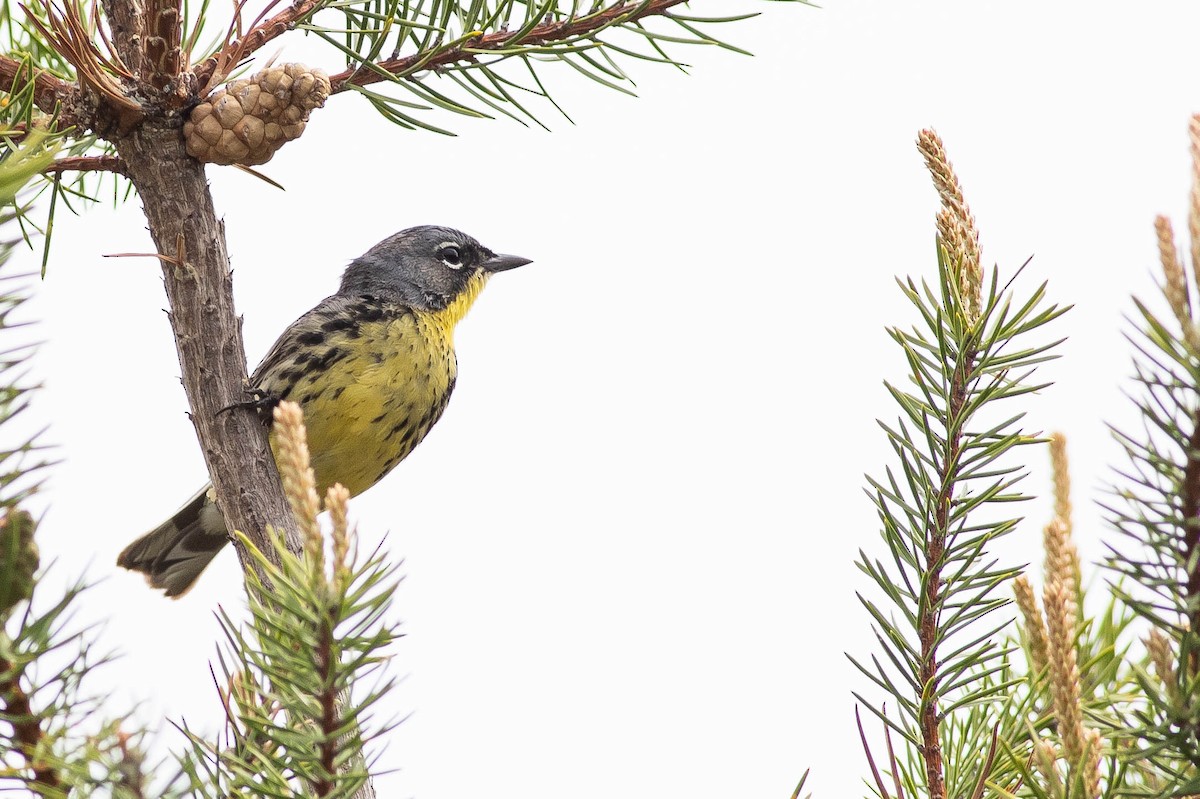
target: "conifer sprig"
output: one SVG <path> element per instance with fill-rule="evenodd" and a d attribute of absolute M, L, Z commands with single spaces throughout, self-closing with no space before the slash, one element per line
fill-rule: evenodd
<path fill-rule="evenodd" d="M 1200 114 L 1191 119 L 1192 182 L 1188 223 L 1191 269 L 1186 269 L 1170 220 L 1162 215 L 1154 223 L 1162 275 L 1162 301 L 1155 307 L 1134 297 L 1136 329 L 1126 335 L 1135 350 L 1135 389 L 1130 395 L 1141 416 L 1140 431 L 1113 431 L 1128 461 L 1116 470 L 1121 480 L 1105 505 L 1111 524 L 1125 540 L 1111 547 L 1107 566 L 1123 579 L 1115 585 L 1120 598 L 1154 627 L 1146 641 L 1150 663 L 1136 673 L 1148 701 L 1129 733 L 1134 757 L 1155 759 L 1172 789 L 1185 793 L 1200 792 L 1200 328 L 1196 314 L 1197 282 L 1200 278 Z"/>
<path fill-rule="evenodd" d="M 31 0 L 0 12 L 0 32 L 8 34 L 10 46 L 0 57 L 0 142 L 0 157 L 17 140 L 38 129 L 63 141 L 66 157 L 44 168 L 48 179 L 39 187 L 70 208 L 72 200 L 97 200 L 110 182 L 114 201 L 129 195 L 125 166 L 111 142 L 114 130 L 128 132 L 149 118 L 188 109 L 236 72 L 252 66 L 256 52 L 284 34 L 299 30 L 328 44 L 331 60 L 320 65 L 332 75 L 333 92 L 355 91 L 388 120 L 404 128 L 450 134 L 450 129 L 428 118 L 443 112 L 469 117 L 505 117 L 546 128 L 540 117 L 548 109 L 567 117 L 562 105 L 549 94 L 543 73 L 549 62 L 559 62 L 599 85 L 633 95 L 634 83 L 625 65 L 637 61 L 689 68 L 671 53 L 681 45 L 715 46 L 739 53 L 746 52 L 713 34 L 713 27 L 757 16 L 753 14 L 692 13 L 684 0 L 616 0 L 582 3 L 571 0 L 318 0 L 235 2 L 227 14 L 207 0 L 154 3 L 148 10 L 159 14 L 159 27 L 148 32 L 146 46 L 130 45 L 140 56 L 150 46 L 163 51 L 164 57 L 139 65 L 126 64 L 120 54 L 123 5 L 75 0 Z M 162 95 L 147 105 L 143 93 L 125 91 L 137 74 Z"/>
<path fill-rule="evenodd" d="M 902 412 L 895 426 L 881 423 L 898 462 L 880 479 L 868 478 L 870 495 L 876 505 L 887 558 L 872 558 L 862 551 L 857 565 L 876 583 L 886 602 L 859 597 L 872 619 L 881 654 L 851 659 L 897 709 L 894 720 L 861 692 L 854 695 L 906 741 L 920 762 L 904 769 L 904 782 L 933 798 L 973 795 L 993 765 L 980 730 L 992 731 L 989 724 L 958 725 L 959 714 L 980 713 L 979 707 L 1000 702 L 1015 679 L 1006 675 L 1005 649 L 996 636 L 1009 622 L 991 615 L 1009 602 L 995 590 L 1018 572 L 988 555 L 990 544 L 1016 527 L 1017 519 L 998 515 L 1004 504 L 1026 498 L 1014 488 L 1024 471 L 1007 457 L 1012 449 L 1041 440 L 1018 429 L 1023 412 L 1005 417 L 1000 402 L 1044 388 L 1030 379 L 1037 365 L 1051 358 L 1056 342 L 1033 336 L 1065 310 L 1046 303 L 1044 284 L 1019 300 L 995 270 L 985 280 L 974 221 L 939 137 L 927 130 L 917 139 L 943 203 L 938 218 L 938 288 L 909 279 L 897 282 L 918 311 L 920 323 L 907 331 L 895 328 L 888 331 L 908 361 L 910 388 L 886 385 Z M 946 756 L 966 759 L 947 764 Z"/>
<path fill-rule="evenodd" d="M 1005 710 L 1004 756 L 997 771 L 1016 775 L 1023 789 L 1017 795 L 1048 799 L 1098 799 L 1102 797 L 1162 795 L 1164 770 L 1161 758 L 1138 752 L 1137 715 L 1146 703 L 1141 685 L 1147 669 L 1134 648 L 1136 615 L 1118 596 L 1109 592 L 1104 609 L 1092 616 L 1085 612 L 1086 592 L 1073 536 L 1069 471 L 1065 437 L 1059 432 L 1052 437 L 1051 450 L 1055 514 L 1044 529 L 1044 617 L 1025 574 L 1014 580 L 1014 589 L 1021 612 L 1020 635 L 1026 660 L 1024 669 L 1013 667 L 1024 680 L 1011 691 Z"/>
<path fill-rule="evenodd" d="M 354 532 L 347 521 L 347 492 L 339 485 L 329 489 L 325 503 L 332 519 L 329 553 L 317 522 L 318 509 L 299 405 L 284 402 L 276 410 L 275 436 L 282 478 L 305 539 L 304 557 L 294 556 L 278 541 L 279 567 L 242 536 L 261 568 L 248 582 L 251 617 L 248 628 L 243 629 L 222 611 L 219 617 L 228 642 L 220 658 L 221 696 L 226 708 L 227 726 L 223 741 L 213 742 L 186 728 L 191 747 L 182 760 L 196 796 L 225 799 L 230 796 L 281 796 L 354 797 L 369 778 L 369 764 L 362 759 L 362 747 L 394 725 L 375 721 L 371 711 L 376 702 L 393 687 L 393 679 L 379 673 L 398 632 L 385 618 L 396 583 L 396 567 L 386 564 L 380 552 L 359 560 Z"/>
<path fill-rule="evenodd" d="M 80 582 L 49 598 L 37 589 L 42 572 L 36 539 L 37 521 L 20 507 L 39 486 L 47 464 L 37 435 L 13 434 L 12 420 L 25 410 L 35 387 L 25 383 L 25 369 L 34 350 L 13 340 L 13 329 L 23 324 L 14 318 L 28 296 L 21 277 L 0 273 L 0 792 L 21 790 L 29 795 L 45 797 L 137 796 L 123 789 L 148 782 L 138 745 L 139 733 L 127 734 L 120 722 L 99 720 L 98 701 L 85 690 L 88 675 L 108 659 L 96 653 L 94 629 L 80 629 L 71 618 L 84 585 Z M 18 192 L 54 158 L 55 147 L 39 135 L 27 137 L 9 158 L 0 163 L 0 204 L 18 204 Z M 14 235 L 14 215 L 0 216 L 0 227 Z M 13 243 L 0 243 L 0 268 L 8 259 Z"/>

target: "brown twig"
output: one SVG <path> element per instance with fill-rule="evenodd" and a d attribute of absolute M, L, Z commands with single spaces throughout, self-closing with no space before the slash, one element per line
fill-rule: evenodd
<path fill-rule="evenodd" d="M 232 684 L 227 688 L 223 688 L 216 674 L 214 665 L 210 661 L 209 666 L 210 676 L 219 696 L 224 711 L 228 736 L 240 737 L 240 732 L 237 725 L 236 717 L 231 705 L 234 690 Z"/>
<path fill-rule="evenodd" d="M 527 47 L 553 43 L 598 32 L 618 22 L 631 22 L 652 16 L 662 15 L 686 0 L 651 0 L 634 8 L 624 3 L 617 3 L 596 13 L 579 18 L 543 23 L 518 40 L 515 32 L 499 31 L 435 50 L 380 62 L 377 66 L 384 71 L 400 77 L 416 71 L 443 67 L 456 62 L 474 60 L 477 55 L 517 46 Z M 343 91 L 351 85 L 366 85 L 382 81 L 383 77 L 377 71 L 354 69 L 331 76 L 331 93 Z"/>
<path fill-rule="evenodd" d="M 939 634 L 938 622 L 941 608 L 942 569 L 951 508 L 954 502 L 954 482 L 949 472 L 956 467 L 961 453 L 961 428 L 955 427 L 948 431 L 948 452 L 938 477 L 940 484 L 935 500 L 936 506 L 934 523 L 927 533 L 925 556 L 927 570 L 925 594 L 918 617 L 918 633 L 920 648 L 919 683 L 923 688 L 919 711 L 919 721 L 922 737 L 921 753 L 925 765 L 928 791 L 931 799 L 942 799 L 946 796 L 938 710 L 939 678 L 937 645 Z M 951 378 L 951 392 L 946 414 L 949 420 L 961 420 L 967 397 L 965 375 L 976 357 L 973 351 L 967 351 L 956 365 Z"/>
<path fill-rule="evenodd" d="M 956 426 L 948 431 L 948 452 L 938 476 L 940 486 L 937 494 L 934 524 L 927 534 L 925 557 L 928 571 L 925 581 L 925 595 L 918 618 L 920 650 L 919 684 L 923 687 L 919 716 L 922 738 L 921 751 L 926 769 L 927 785 L 931 799 L 945 799 L 944 771 L 940 739 L 938 702 L 939 694 L 938 645 L 943 560 L 950 521 L 950 511 L 954 502 L 952 470 L 956 468 L 961 452 L 961 428 Z M 961 420 L 967 400 L 966 373 L 971 370 L 976 357 L 974 351 L 963 352 L 951 377 L 951 390 L 946 415 L 949 420 Z"/>
<path fill-rule="evenodd" d="M 957 467 L 962 447 L 962 431 L 960 426 L 967 399 L 966 374 L 972 370 L 976 355 L 972 349 L 963 352 L 952 373 L 946 416 L 953 424 L 947 435 L 948 451 L 937 476 L 939 488 L 935 498 L 934 521 L 926 535 L 925 560 L 928 572 L 925 578 L 925 594 L 920 606 L 917 625 L 920 648 L 919 683 L 923 688 L 919 711 L 919 722 L 922 738 L 921 754 L 925 765 L 928 790 L 931 799 L 942 799 L 946 796 L 942 750 L 940 741 L 938 644 L 942 591 L 942 572 L 946 541 L 950 526 L 950 512 L 955 500 L 953 472 Z"/>
<path fill-rule="evenodd" d="M 1186 464 L 1184 472 L 1181 512 L 1184 526 L 1184 561 L 1189 569 L 1185 586 L 1188 620 L 1192 631 L 1200 631 L 1200 411 L 1193 416 L 1193 430 L 1188 440 L 1186 454 Z M 1197 671 L 1197 658 L 1193 656 L 1190 666 L 1193 676 Z"/>
<path fill-rule="evenodd" d="M 34 84 L 33 100 L 38 107 L 47 113 L 53 113 L 57 105 L 70 96 L 75 90 L 73 85 L 46 72 L 36 72 L 33 78 Z M 6 55 L 0 55 L 0 91 L 11 92 L 19 89 L 21 85 L 28 77 L 30 65 Z"/>
<path fill-rule="evenodd" d="M 230 72 L 262 44 L 255 44 L 259 39 L 244 36 L 242 30 L 242 10 L 250 0 L 235 0 L 233 14 L 225 34 L 221 48 L 212 56 L 199 66 L 204 67 L 212 66 L 201 74 L 193 70 L 196 96 L 206 96 L 214 85 L 223 82 Z M 284 0 L 270 0 L 251 24 L 252 31 L 261 24 L 268 13 Z M 304 0 L 309 3 L 304 13 L 311 12 L 319 0 Z M 292 14 L 298 14 L 300 10 L 294 6 L 292 10 Z M 296 21 L 302 18 L 303 14 L 294 17 Z M 289 13 L 282 11 L 280 17 Z M 279 32 L 287 31 L 286 27 Z"/>
<path fill-rule="evenodd" d="M 112 74 L 128 80 L 133 78 L 130 72 L 115 54 L 106 55 L 95 45 L 88 22 L 80 16 L 80 11 L 72 4 L 65 5 L 61 11 L 49 0 L 32 0 L 46 16 L 45 22 L 24 4 L 19 4 L 28 20 L 43 35 L 54 50 L 75 67 L 79 81 L 92 87 L 95 91 L 118 105 L 126 105 L 132 108 L 138 107 L 137 102 L 126 96 L 123 88 L 113 80 Z"/>
<path fill-rule="evenodd" d="M 125 164 L 119 156 L 82 156 L 56 159 L 43 172 L 54 174 L 70 171 L 85 172 L 111 172 L 123 175 L 127 174 Z"/>
<path fill-rule="evenodd" d="M 974 373 L 978 354 L 974 344 L 966 344 L 954 359 L 945 411 L 946 424 L 945 453 L 937 468 L 933 518 L 925 533 L 923 591 L 916 623 L 920 649 L 918 679 L 921 690 L 918 718 L 922 739 L 920 750 L 925 767 L 929 799 L 945 799 L 946 791 L 940 733 L 939 699 L 941 690 L 938 654 L 942 605 L 942 576 L 947 538 L 949 534 L 959 460 L 962 455 L 963 427 L 968 400 L 968 376 Z M 918 136 L 918 144 L 939 195 L 942 207 L 937 217 L 940 246 L 950 260 L 951 278 L 957 282 L 961 296 L 961 313 L 971 322 L 977 321 L 982 305 L 979 236 L 959 181 L 948 158 L 940 137 L 933 130 L 922 130 Z"/>
<path fill-rule="evenodd" d="M 519 45 L 526 47 L 552 43 L 596 33 L 618 22 L 630 22 L 653 16 L 662 15 L 686 0 L 650 0 L 637 6 L 617 3 L 594 14 L 567 20 L 548 22 L 538 25 L 518 40 L 515 32 L 499 31 L 425 52 L 379 62 L 379 68 L 394 75 L 406 75 L 418 70 L 443 67 L 456 62 L 472 60 L 481 53 L 494 52 Z M 318 0 L 302 0 L 268 19 L 257 23 L 241 38 L 231 41 L 220 51 L 199 64 L 193 71 L 200 85 L 208 83 L 222 62 L 229 62 L 228 51 L 238 53 L 234 63 L 290 29 L 316 7 Z M 343 91 L 351 85 L 367 85 L 384 79 L 375 71 L 350 69 L 331 77 L 332 92 Z"/>
<path fill-rule="evenodd" d="M 52 793 L 65 793 L 65 789 L 57 772 L 47 764 L 36 759 L 36 753 L 44 736 L 38 716 L 32 710 L 28 695 L 19 684 L 19 673 L 13 663 L 0 657 L 0 700 L 3 704 L 4 716 L 7 723 L 11 725 L 19 751 L 26 765 L 33 773 L 33 780 L 29 787 L 39 786 L 44 789 L 37 794 Z"/>
<path fill-rule="evenodd" d="M 337 731 L 341 724 L 338 711 L 339 699 L 337 690 L 333 683 L 333 630 L 327 615 L 322 612 L 320 638 L 317 650 L 317 663 L 321 673 L 323 683 L 320 696 L 322 732 L 324 736 L 320 746 L 322 773 L 319 779 L 313 785 L 315 795 L 319 797 L 327 796 L 332 790 L 334 786 L 333 780 L 338 772 L 336 757 L 338 749 L 338 740 Z"/>
<path fill-rule="evenodd" d="M 192 70 L 202 95 L 207 93 L 207 89 L 214 83 L 223 80 L 231 65 L 237 64 L 246 56 L 256 51 L 273 39 L 286 32 L 318 6 L 320 0 L 300 0 L 269 19 L 257 21 L 245 35 L 233 38 L 234 27 L 240 20 L 245 0 L 239 0 L 235 8 L 234 19 L 227 34 L 225 43 L 220 50 L 200 63 Z M 274 0 L 267 8 L 274 7 L 281 0 Z"/>
<path fill-rule="evenodd" d="M 131 80 L 133 76 L 125 65 L 131 61 L 126 53 L 103 54 L 95 44 L 90 22 L 82 17 L 82 12 L 71 2 L 59 9 L 51 0 L 30 0 L 44 14 L 45 20 L 30 11 L 26 5 L 20 4 L 30 24 L 43 36 L 53 49 L 74 67 L 80 88 L 95 95 L 97 107 L 87 112 L 84 120 L 66 119 L 67 124 L 78 123 L 104 131 L 115 129 L 121 132 L 131 130 L 145 118 L 145 113 L 140 103 L 128 94 L 121 80 Z M 117 3 L 122 6 L 137 3 Z M 74 114 L 79 109 L 67 109 Z M 141 40 L 134 36 L 135 43 Z"/>
<path fill-rule="evenodd" d="M 1185 593 L 1188 622 L 1192 631 L 1200 630 L 1200 411 L 1192 416 L 1193 430 L 1189 437 L 1185 454 L 1186 462 L 1184 472 L 1181 510 L 1183 526 L 1184 560 L 1188 570 Z M 1193 183 L 1192 192 L 1193 206 L 1188 225 L 1193 232 L 1193 254 L 1200 248 L 1195 239 L 1195 231 L 1200 229 L 1200 209 L 1194 205 L 1200 201 L 1200 146 L 1193 146 Z M 1178 287 L 1172 287 L 1172 264 L 1168 263 L 1168 252 L 1164 251 L 1163 236 L 1170 236 L 1170 222 L 1160 216 L 1156 221 L 1164 270 L 1167 278 L 1166 294 L 1174 307 L 1180 303 L 1171 296 L 1178 293 Z M 1189 302 L 1185 307 L 1186 314 L 1179 318 L 1186 339 L 1189 333 L 1196 339 L 1196 329 L 1190 317 L 1191 306 Z M 1190 676 L 1194 676 L 1200 669 L 1197 657 L 1193 653 L 1189 663 Z M 1194 118 L 1192 128 L 1194 142 L 1197 132 L 1197 122 Z M 1200 277 L 1200 265 L 1193 263 L 1193 268 Z M 1174 250 L 1173 235 L 1170 241 L 1170 250 Z M 1183 267 L 1178 266 L 1181 280 Z M 1186 279 L 1183 284 L 1186 291 Z"/>

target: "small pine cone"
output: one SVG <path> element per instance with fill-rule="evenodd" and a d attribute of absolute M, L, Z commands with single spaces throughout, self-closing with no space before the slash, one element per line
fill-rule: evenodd
<path fill-rule="evenodd" d="M 283 144 L 301 136 L 312 109 L 321 107 L 329 96 L 331 85 L 325 71 L 300 64 L 274 65 L 248 78 L 235 80 L 220 88 L 193 109 L 183 129 L 188 153 L 204 163 L 256 165 L 267 162 Z"/>
<path fill-rule="evenodd" d="M 34 538 L 36 523 L 30 514 L 17 508 L 9 508 L 0 520 L 0 615 L 8 614 L 19 602 L 31 598 L 35 581 L 35 575 L 40 563 L 39 551 Z"/>

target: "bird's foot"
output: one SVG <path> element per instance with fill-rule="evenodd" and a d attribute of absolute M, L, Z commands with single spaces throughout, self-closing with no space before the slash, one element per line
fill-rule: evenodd
<path fill-rule="evenodd" d="M 282 399 L 276 395 L 258 388 L 247 388 L 246 392 L 250 399 L 234 403 L 221 409 L 218 414 L 227 412 L 236 409 L 247 409 L 255 411 L 259 416 L 267 420 L 271 419 L 272 412 Z"/>

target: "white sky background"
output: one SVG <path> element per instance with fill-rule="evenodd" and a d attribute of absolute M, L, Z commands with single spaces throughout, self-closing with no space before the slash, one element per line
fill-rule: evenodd
<path fill-rule="evenodd" d="M 897 416 L 880 381 L 904 379 L 904 362 L 883 329 L 917 318 L 892 281 L 898 273 L 934 278 L 934 193 L 913 141 L 927 125 L 942 133 L 981 228 L 985 259 L 1009 273 L 1034 254 L 1023 288 L 1048 278 L 1052 300 L 1077 306 L 1052 332 L 1071 339 L 1041 376 L 1058 384 L 1027 402 L 1030 429 L 1064 429 L 1070 437 L 1081 549 L 1094 561 L 1107 533 L 1092 502 L 1118 454 L 1102 423 L 1134 420 L 1119 390 L 1131 370 L 1121 331 L 1130 292 L 1151 295 L 1155 213 L 1172 213 L 1181 231 L 1189 176 L 1186 123 L 1200 105 L 1194 50 L 1200 7 L 1190 4 L 830 1 L 825 8 L 695 0 L 693 13 L 762 10 L 763 16 L 716 32 L 757 54 L 751 59 L 714 48 L 675 49 L 693 73 L 631 62 L 639 100 L 605 90 L 562 66 L 545 70 L 576 124 L 545 114 L 553 133 L 500 121 L 431 116 L 458 138 L 393 129 L 353 95 L 339 95 L 263 171 L 288 187 L 284 193 L 231 168 L 210 169 L 218 209 L 225 217 L 251 364 L 288 323 L 334 289 L 343 265 L 387 234 L 418 223 L 447 223 L 536 263 L 494 279 L 458 333 L 460 381 L 447 415 L 415 454 L 352 506 L 366 543 L 389 531 L 388 549 L 406 562 L 394 609 L 405 625 L 393 668 L 406 678 L 389 702 L 392 713 L 412 715 L 390 739 L 380 797 L 786 797 L 806 766 L 820 796 L 856 794 L 865 767 L 854 729 L 851 691 L 868 689 L 841 654 L 872 652 L 866 616 L 853 596 L 868 584 L 851 565 L 858 548 L 882 552 L 862 473 L 880 473 L 889 453 L 875 419 Z M 36 413 L 64 461 L 54 472 L 40 544 L 62 580 L 84 571 L 104 583 L 87 595 L 81 618 L 107 620 L 103 641 L 125 655 L 92 685 L 120 703 L 141 701 L 141 716 L 216 728 L 220 713 L 208 670 L 218 636 L 212 610 L 244 604 L 235 555 L 225 552 L 191 595 L 172 604 L 111 564 L 125 543 L 175 510 L 205 478 L 188 418 L 156 263 L 100 255 L 151 249 L 137 202 L 59 218 L 53 260 L 30 314 L 43 320 Z M 1047 503 L 1034 503 L 1003 556 L 1035 561 Z M 1029 492 L 1044 492 L 1045 453 L 1031 450 Z M 164 723 L 160 741 L 182 742 Z"/>

